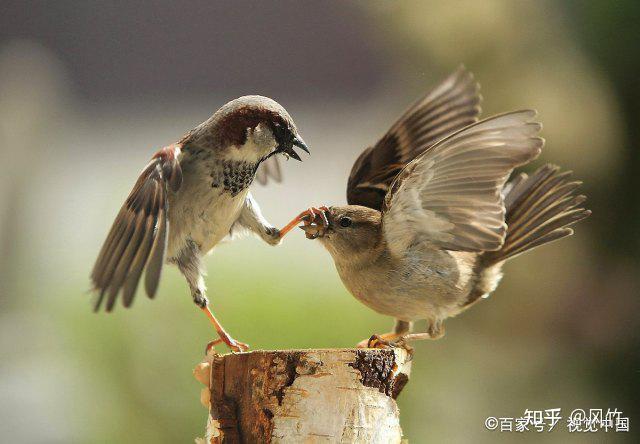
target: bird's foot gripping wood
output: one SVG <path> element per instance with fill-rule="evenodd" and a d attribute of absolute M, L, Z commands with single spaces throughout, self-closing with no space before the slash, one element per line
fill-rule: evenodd
<path fill-rule="evenodd" d="M 234 353 L 244 352 L 249 350 L 250 346 L 247 344 L 236 340 L 229 336 L 227 336 L 226 340 L 221 338 L 216 339 L 208 343 L 205 350 L 205 353 L 210 353 L 214 349 L 216 345 L 223 343 Z"/>
<path fill-rule="evenodd" d="M 218 334 L 219 338 L 209 343 L 206 348 L 206 353 L 209 353 L 217 344 L 224 343 L 233 352 L 237 353 L 246 351 L 249 349 L 249 345 L 234 339 L 226 332 L 218 320 L 217 320 L 208 306 L 205 306 L 200 308 L 205 312 L 212 323 Z"/>
<path fill-rule="evenodd" d="M 392 333 L 379 334 L 381 335 L 376 334 L 372 335 L 369 339 L 365 339 L 357 344 L 357 348 L 376 348 L 380 349 L 399 348 L 403 348 L 411 355 L 413 351 L 413 347 L 409 346 L 406 340 L 406 334 Z"/>
<path fill-rule="evenodd" d="M 427 332 L 421 333 L 410 333 L 406 332 L 402 333 L 396 333 L 374 334 L 368 339 L 363 340 L 357 344 L 357 348 L 377 348 L 381 349 L 396 348 L 402 348 L 406 350 L 411 354 L 414 348 L 407 344 L 409 341 L 428 340 L 434 340 L 439 339 L 444 336 L 444 327 L 441 322 L 429 327 Z"/>

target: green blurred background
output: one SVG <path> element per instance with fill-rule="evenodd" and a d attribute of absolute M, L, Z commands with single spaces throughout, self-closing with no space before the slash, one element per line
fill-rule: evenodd
<path fill-rule="evenodd" d="M 447 323 L 447 335 L 441 341 L 417 343 L 412 379 L 399 399 L 403 428 L 410 442 L 510 442 L 516 439 L 548 442 L 633 441 L 639 413 L 640 345 L 640 178 L 640 1 L 356 1 L 208 2 L 4 2 L 0 3 L 0 322 L 0 435 L 3 442 L 189 442 L 203 433 L 206 411 L 198 402 L 200 387 L 190 372 L 215 334 L 203 315 L 192 305 L 186 285 L 176 270 L 167 267 L 156 302 L 139 296 L 132 310 L 117 309 L 113 315 L 91 313 L 88 275 L 98 250 L 119 207 L 149 156 L 207 117 L 223 103 L 240 95 L 257 93 L 273 97 L 290 111 L 313 152 L 302 164 L 285 163 L 285 182 L 253 191 L 270 221 L 280 226 L 309 204 L 343 204 L 347 173 L 359 152 L 378 138 L 407 105 L 463 62 L 482 84 L 484 115 L 525 107 L 537 108 L 547 143 L 539 162 L 556 162 L 584 180 L 593 216 L 577 227 L 576 235 L 510 262 L 503 283 L 490 299 Z M 207 259 L 209 296 L 218 315 L 233 335 L 257 348 L 349 347 L 373 333 L 386 331 L 393 321 L 360 305 L 343 288 L 327 253 L 297 232 L 276 249 L 251 238 L 221 246 Z M 521 416 L 525 409 L 564 409 L 617 407 L 631 420 L 630 434 L 567 435 L 565 423 L 552 433 L 501 434 L 484 430 L 486 416 Z"/>

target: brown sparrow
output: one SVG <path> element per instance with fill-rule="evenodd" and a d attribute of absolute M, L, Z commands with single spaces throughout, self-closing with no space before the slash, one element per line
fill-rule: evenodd
<path fill-rule="evenodd" d="M 558 166 L 545 165 L 531 175 L 521 174 L 506 183 L 514 168 L 528 163 L 540 154 L 544 142 L 537 135 L 542 125 L 533 121 L 535 111 L 516 111 L 478 121 L 479 107 L 478 87 L 470 74 L 461 68 L 408 110 L 376 145 L 364 151 L 352 168 L 347 187 L 348 206 L 312 208 L 302 214 L 306 236 L 320 241 L 332 256 L 343 283 L 356 298 L 372 309 L 396 319 L 393 332 L 374 336 L 358 346 L 387 345 L 411 339 L 440 338 L 444 333 L 443 321 L 465 310 L 481 298 L 486 298 L 499 285 L 504 261 L 533 248 L 572 234 L 568 226 L 588 216 L 591 212 L 580 207 L 586 197 L 573 195 L 580 182 L 570 182 L 569 172 L 560 173 Z M 414 321 L 427 319 L 427 332 L 410 334 Z"/>
<path fill-rule="evenodd" d="M 245 350 L 247 345 L 235 340 L 228 335 L 210 310 L 205 291 L 202 257 L 213 249 L 222 240 L 240 230 L 252 232 L 271 245 L 277 245 L 288 230 L 297 224 L 296 220 L 280 231 L 265 220 L 258 205 L 249 192 L 249 187 L 256 176 L 264 182 L 268 177 L 279 179 L 280 172 L 275 155 L 281 154 L 301 161 L 293 146 L 309 152 L 292 119 L 284 108 L 269 98 L 258 96 L 244 96 L 225 104 L 207 120 L 189 132 L 177 142 L 158 151 L 144 169 L 116 218 L 96 261 L 91 278 L 97 298 L 95 304 L 96 312 L 103 303 L 107 312 L 113 309 L 119 294 L 123 305 L 127 308 L 132 304 L 141 275 L 145 271 L 144 286 L 150 299 L 155 296 L 164 262 L 177 266 L 188 282 L 194 303 L 208 315 L 220 338 L 212 344 L 222 341 L 235 351 Z"/>

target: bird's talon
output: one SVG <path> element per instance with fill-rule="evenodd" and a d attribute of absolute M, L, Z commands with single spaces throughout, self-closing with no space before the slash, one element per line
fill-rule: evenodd
<path fill-rule="evenodd" d="M 378 348 L 382 349 L 392 347 L 392 343 L 384 339 L 378 335 L 374 333 L 369 339 L 367 344 L 367 348 Z"/>
<path fill-rule="evenodd" d="M 357 348 L 387 349 L 392 348 L 402 348 L 411 353 L 413 352 L 413 348 L 408 345 L 404 335 L 400 336 L 393 333 L 387 333 L 382 335 L 374 334 L 368 340 L 364 340 L 357 344 Z"/>
<path fill-rule="evenodd" d="M 249 345 L 233 339 L 231 338 L 219 338 L 212 341 L 207 344 L 205 351 L 207 355 L 213 350 L 215 346 L 224 343 L 231 351 L 233 353 L 245 352 L 249 349 Z"/>
<path fill-rule="evenodd" d="M 236 353 L 243 352 L 247 351 L 249 349 L 249 345 L 233 339 L 229 338 L 229 341 L 225 343 L 228 346 L 232 353 Z"/>
<path fill-rule="evenodd" d="M 327 217 L 326 215 L 326 211 L 329 211 L 327 210 L 322 209 L 327 207 L 321 207 L 320 209 L 316 209 L 318 212 L 318 216 L 321 218 L 322 222 L 322 223 L 325 228 L 329 226 L 329 222 Z"/>

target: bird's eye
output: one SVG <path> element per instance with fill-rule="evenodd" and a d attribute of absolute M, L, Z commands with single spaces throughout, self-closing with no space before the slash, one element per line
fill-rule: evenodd
<path fill-rule="evenodd" d="M 346 227 L 344 228 L 351 226 L 352 222 L 352 220 L 348 217 L 342 217 L 339 222 L 341 227 Z"/>

